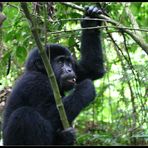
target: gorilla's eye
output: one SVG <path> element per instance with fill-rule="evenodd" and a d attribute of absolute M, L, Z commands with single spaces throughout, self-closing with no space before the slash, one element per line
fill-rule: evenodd
<path fill-rule="evenodd" d="M 64 63 L 60 60 L 57 62 L 60 64 Z"/>
<path fill-rule="evenodd" d="M 68 62 L 68 66 L 71 67 L 72 67 L 72 63 L 70 62 Z"/>
<path fill-rule="evenodd" d="M 63 59 L 62 57 L 57 60 L 57 61 L 59 64 L 63 64 L 64 62 L 64 57 Z"/>

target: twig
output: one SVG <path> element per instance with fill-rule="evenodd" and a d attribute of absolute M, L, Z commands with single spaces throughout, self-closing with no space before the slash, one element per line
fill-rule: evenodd
<path fill-rule="evenodd" d="M 59 31 L 49 32 L 51 34 L 57 34 L 65 32 L 72 32 L 81 30 L 92 29 L 98 29 L 96 28 L 100 29 L 103 29 L 108 27 L 109 28 L 125 29 L 134 30 L 141 31 L 148 32 L 148 30 L 144 29 L 136 29 L 125 27 L 124 28 L 115 26 L 95 26 L 97 27 L 93 27 L 81 28 L 69 30 L 63 30 Z"/>
<path fill-rule="evenodd" d="M 87 29 L 95 29 L 99 28 L 103 29 L 107 27 L 109 28 L 122 29 L 134 30 L 139 31 L 148 32 L 148 29 L 146 28 L 138 29 L 140 28 L 134 28 L 126 27 L 122 28 L 124 27 L 112 26 L 98 26 L 94 27 L 83 28 L 68 30 L 64 30 L 52 32 L 49 33 L 52 34 L 56 34 L 64 32 L 70 32 L 82 30 Z M 102 19 L 97 19 L 97 18 L 95 19 L 91 18 L 92 19 L 85 18 L 74 18 L 70 19 L 62 19 L 51 22 L 54 23 L 64 21 L 68 21 L 83 20 L 97 20 L 106 21 L 108 20 Z M 8 28 L 12 26 L 13 25 L 9 25 L 9 26 L 2 27 L 2 29 Z M 43 19 L 46 21 L 47 21 L 47 19 Z"/>
<path fill-rule="evenodd" d="M 93 21 L 94 20 L 107 22 L 107 20 L 105 19 L 91 18 L 71 18 L 69 19 L 64 19 L 56 20 L 51 23 L 54 23 L 64 21 L 71 21 L 84 20 L 88 20 Z M 140 29 L 139 27 L 135 28 L 125 27 L 111 26 L 104 26 L 104 28 L 108 27 L 109 28 L 124 29 L 133 30 L 139 31 L 148 32 L 148 28 L 145 29 L 145 28 Z M 94 29 L 93 27 L 92 29 Z"/>

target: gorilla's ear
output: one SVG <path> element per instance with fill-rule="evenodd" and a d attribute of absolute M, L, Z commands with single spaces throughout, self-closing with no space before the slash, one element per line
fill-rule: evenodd
<path fill-rule="evenodd" d="M 45 70 L 44 65 L 41 59 L 36 59 L 34 62 L 35 68 L 40 71 L 44 70 L 44 68 Z"/>

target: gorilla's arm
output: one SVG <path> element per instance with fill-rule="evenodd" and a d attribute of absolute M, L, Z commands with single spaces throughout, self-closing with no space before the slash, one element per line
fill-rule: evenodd
<path fill-rule="evenodd" d="M 87 79 L 77 84 L 75 88 L 71 94 L 62 98 L 64 106 L 68 120 L 70 124 L 71 125 L 74 120 L 78 115 L 82 109 L 84 109 L 88 104 L 94 100 L 96 94 L 95 93 L 95 89 L 93 84 L 91 80 Z M 52 105 L 48 108 L 46 117 L 51 121 L 54 130 L 55 129 L 57 131 L 55 141 L 54 143 L 57 144 L 73 144 L 75 137 L 73 128 L 71 128 L 68 130 L 63 130 L 62 131 L 63 127 L 61 123 L 58 111 L 55 105 L 56 104 Z M 67 134 L 68 136 L 68 137 L 66 136 Z"/>
<path fill-rule="evenodd" d="M 71 124 L 73 121 L 75 119 L 82 109 L 84 109 L 89 103 L 93 101 L 96 95 L 95 90 L 93 83 L 90 79 L 87 79 L 83 81 L 76 85 L 75 89 L 71 92 L 71 94 L 62 98 L 64 106 L 69 123 Z M 47 115 L 49 119 L 51 118 L 54 128 L 57 129 L 57 127 L 60 127 L 61 122 L 59 121 L 60 119 L 58 111 L 55 105 L 53 105 L 48 109 L 47 114 L 49 115 Z"/>
<path fill-rule="evenodd" d="M 85 80 L 83 79 L 89 78 L 93 80 L 100 78 L 103 76 L 105 72 L 103 62 L 103 54 L 101 40 L 101 33 L 99 29 L 86 29 L 82 31 L 81 40 L 81 48 L 80 50 L 81 54 L 81 58 L 78 65 L 77 64 L 77 69 L 78 81 Z M 89 27 L 94 27 L 102 24 L 101 23 L 100 21 L 93 20 L 95 21 L 88 20 L 84 20 L 81 22 L 81 26 L 84 28 Z M 86 12 L 86 16 L 93 18 L 95 18 L 96 13 L 100 13 L 100 10 L 95 7 L 89 7 L 89 8 Z"/>

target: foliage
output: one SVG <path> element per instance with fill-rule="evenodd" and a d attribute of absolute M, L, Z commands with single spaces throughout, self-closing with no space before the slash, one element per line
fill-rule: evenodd
<path fill-rule="evenodd" d="M 74 125 L 77 130 L 77 140 L 76 145 L 147 145 L 148 143 L 148 87 L 148 64 L 147 55 L 135 42 L 129 35 L 123 33 L 119 30 L 115 28 L 108 28 L 108 30 L 104 29 L 102 31 L 102 38 L 105 56 L 105 63 L 107 72 L 104 78 L 101 79 L 94 82 L 96 87 L 97 95 L 96 100 L 89 106 L 80 113 L 79 117 L 75 120 Z M 23 73 L 25 61 L 29 52 L 35 45 L 33 37 L 31 36 L 30 27 L 20 8 L 20 3 L 16 2 L 12 2 L 6 3 L 5 1 L 3 12 L 7 17 L 1 28 L 2 41 L 0 41 L 1 48 L 0 49 L 0 92 L 6 88 L 12 87 L 14 84 L 16 79 Z M 73 53 L 76 58 L 79 58 L 80 38 L 81 30 L 66 32 L 67 30 L 80 29 L 80 20 L 75 18 L 82 18 L 82 12 L 65 6 L 59 2 L 54 2 L 53 6 L 55 11 L 52 15 L 52 20 L 47 22 L 47 31 L 45 30 L 44 23 L 44 13 L 39 14 L 37 18 L 39 23 L 39 31 L 42 41 L 44 42 L 47 35 L 47 42 L 52 43 L 59 43 L 68 47 Z M 111 18 L 130 28 L 134 28 L 130 19 L 125 12 L 125 3 L 103 2 L 97 4 L 103 6 Z M 148 3 L 138 2 L 130 3 L 128 7 L 131 11 L 140 29 L 146 29 L 148 17 Z M 142 35 L 143 40 L 148 43 L 148 33 L 144 31 L 139 31 Z M 92 2 L 76 2 L 75 4 L 83 7 L 88 5 L 92 5 Z M 29 1 L 30 11 L 34 14 L 33 4 Z M 11 59 L 10 71 L 8 75 L 6 75 L 8 68 L 9 63 L 10 65 L 9 59 Z M 64 32 L 53 33 L 62 30 Z M 112 35 L 113 41 L 111 38 Z"/>

